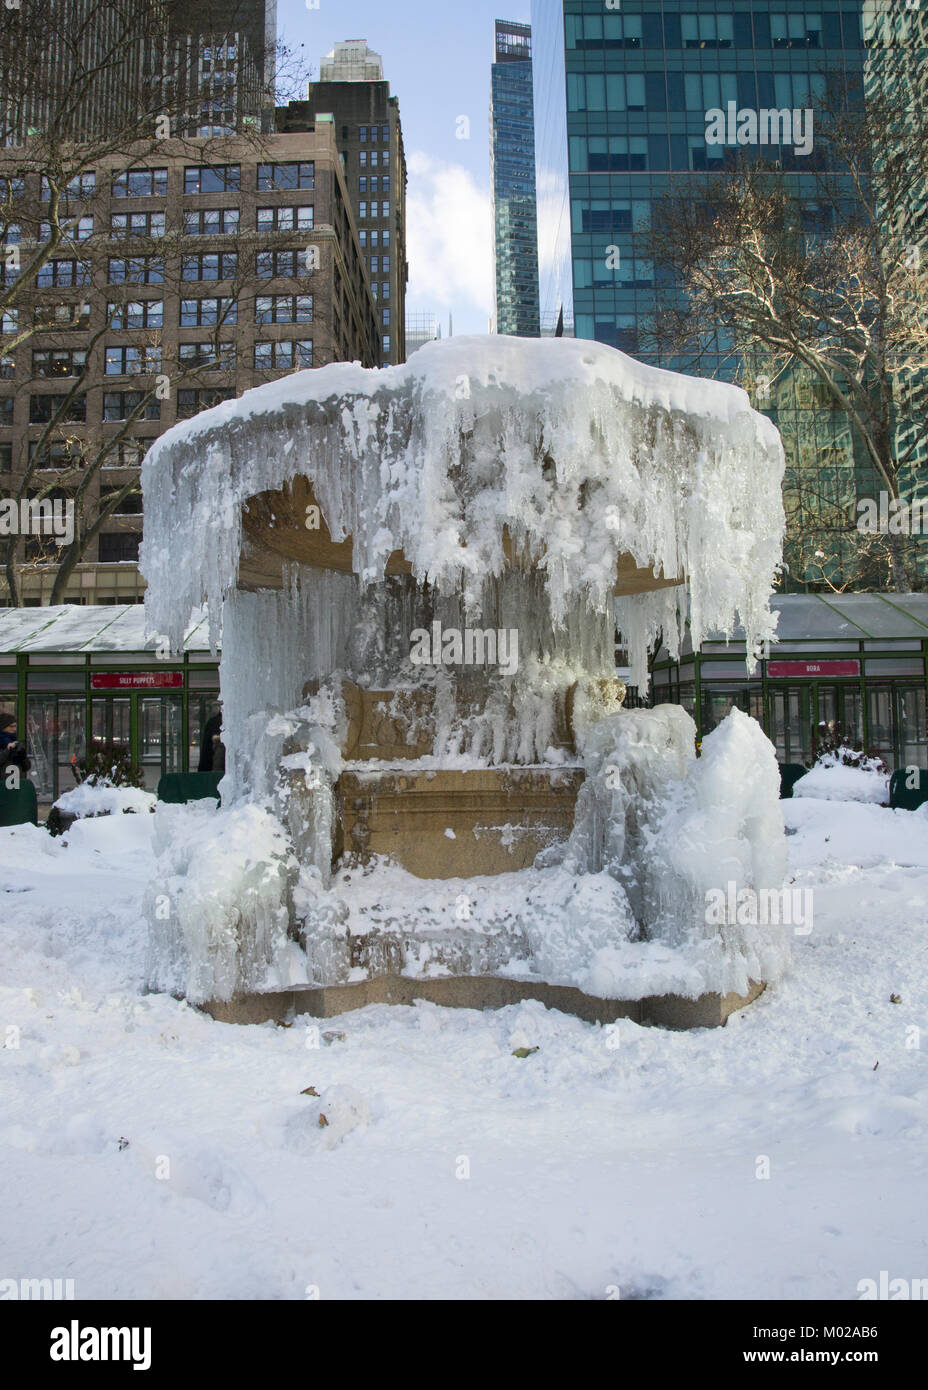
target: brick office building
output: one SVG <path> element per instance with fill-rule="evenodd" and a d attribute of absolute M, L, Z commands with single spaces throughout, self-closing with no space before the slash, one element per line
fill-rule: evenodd
<path fill-rule="evenodd" d="M 56 254 L 17 305 L 16 317 L 31 315 L 49 327 L 24 341 L 0 364 L 0 492 L 15 496 L 28 469 L 32 492 L 61 477 L 64 497 L 82 488 L 101 498 L 131 481 L 150 442 L 178 420 L 288 371 L 344 359 L 379 365 L 381 329 L 331 122 L 323 121 L 294 133 L 177 141 L 143 148 L 131 173 L 121 159 L 115 178 L 104 160 L 72 190 L 69 205 L 76 226 L 66 254 Z M 144 589 L 135 563 L 142 531 L 141 500 L 136 493 L 102 524 L 58 601 L 100 604 L 138 601 Z M 57 567 L 41 561 L 41 543 L 26 540 L 19 551 L 23 603 L 49 603 Z M 18 221 L 6 240 L 19 238 L 25 254 L 43 216 L 43 187 L 30 176 L 17 189 Z M 114 439 L 113 450 L 89 482 L 81 475 L 81 457 L 95 458 Z M 63 397 L 71 396 L 66 414 L 50 433 L 46 429 Z M 0 603 L 9 602 L 1 579 Z"/>
<path fill-rule="evenodd" d="M 333 127 L 360 236 L 360 242 L 377 305 L 380 328 L 380 366 L 406 361 L 405 301 L 408 272 L 406 253 L 406 167 L 398 99 L 390 94 L 389 83 L 384 79 L 382 60 L 362 39 L 337 44 L 321 65 L 321 81 L 309 84 L 307 98 L 277 109 L 277 128 L 283 132 L 301 131 L 326 122 Z"/>

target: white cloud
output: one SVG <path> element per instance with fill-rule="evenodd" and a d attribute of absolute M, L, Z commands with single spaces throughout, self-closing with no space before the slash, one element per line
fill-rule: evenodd
<path fill-rule="evenodd" d="M 407 226 L 407 252 L 410 269 L 407 303 L 421 310 L 452 311 L 464 318 L 478 311 L 485 320 L 492 312 L 492 216 L 489 190 L 479 186 L 467 168 L 435 159 L 420 151 L 408 155 Z"/>

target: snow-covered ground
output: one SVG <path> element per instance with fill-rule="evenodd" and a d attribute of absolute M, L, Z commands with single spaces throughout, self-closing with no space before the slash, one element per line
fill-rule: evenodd
<path fill-rule="evenodd" d="M 147 930 L 140 913 L 154 816 L 120 815 L 79 823 L 60 841 L 33 827 L 0 830 L 0 1091 L 0 1278 L 73 1278 L 77 1298 L 454 1298 L 809 1298 L 856 1299 L 861 1279 L 928 1277 L 928 1072 L 928 818 L 871 805 L 806 798 L 785 803 L 794 886 L 813 888 L 814 929 L 796 937 L 792 972 L 724 1029 L 675 1034 L 623 1022 L 606 1030 L 530 1003 L 496 1012 L 376 1007 L 318 1023 L 241 1028 L 217 1023 L 172 998 L 141 993 Z"/>

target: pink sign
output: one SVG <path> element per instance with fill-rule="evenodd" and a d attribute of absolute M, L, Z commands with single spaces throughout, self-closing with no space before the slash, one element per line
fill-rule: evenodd
<path fill-rule="evenodd" d="M 147 689 L 180 688 L 183 684 L 183 673 L 179 671 L 158 671 L 151 672 L 93 673 L 91 677 L 91 688 L 96 690 L 109 689 Z"/>
<path fill-rule="evenodd" d="M 769 678 L 792 677 L 806 678 L 825 677 L 856 677 L 860 675 L 860 661 L 853 659 L 825 661 L 767 661 L 767 674 Z"/>

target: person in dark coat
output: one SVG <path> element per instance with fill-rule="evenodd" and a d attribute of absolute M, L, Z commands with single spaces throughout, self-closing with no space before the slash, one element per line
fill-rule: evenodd
<path fill-rule="evenodd" d="M 200 751 L 198 767 L 198 772 L 211 772 L 218 769 L 214 764 L 215 742 L 220 739 L 222 716 L 220 711 L 208 719 L 204 727 Z"/>
<path fill-rule="evenodd" d="M 17 741 L 17 722 L 15 716 L 8 713 L 0 714 L 0 751 L 5 749 Z"/>

